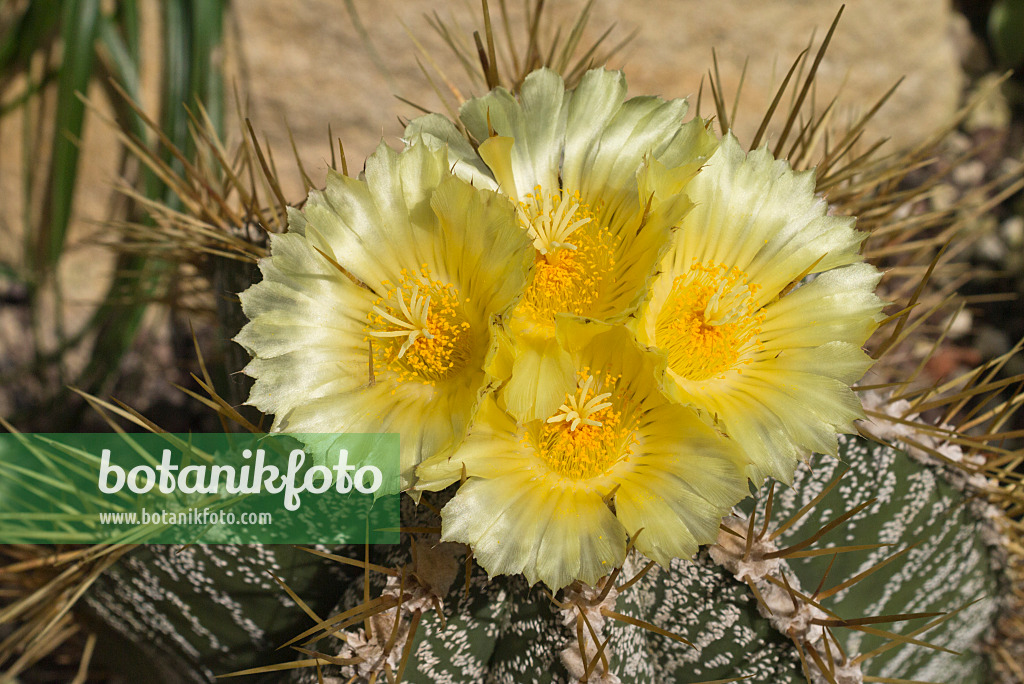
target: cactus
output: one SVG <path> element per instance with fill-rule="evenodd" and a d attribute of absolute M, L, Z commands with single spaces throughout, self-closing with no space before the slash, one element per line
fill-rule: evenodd
<path fill-rule="evenodd" d="M 764 541 L 784 550 L 809 538 L 849 510 L 855 513 L 810 544 L 781 557 L 791 589 L 812 593 L 831 564 L 819 601 L 829 613 L 811 609 L 838 626 L 842 618 L 853 621 L 830 629 L 851 661 L 860 653 L 873 656 L 846 668 L 856 682 L 863 676 L 967 683 L 992 681 L 980 646 L 995 618 L 1000 585 L 1001 550 L 993 545 L 992 522 L 935 468 L 923 464 L 900 451 L 859 438 L 843 439 L 842 462 L 821 456 L 799 472 L 791 488 L 775 487 L 767 527 L 763 521 L 769 486 L 762 489 L 754 531 L 765 530 Z M 761 588 L 756 590 L 718 563 L 729 566 L 727 540 L 704 552 L 693 562 L 674 561 L 670 571 L 654 568 L 613 600 L 615 612 L 648 623 L 647 628 L 619 620 L 606 620 L 608 672 L 622 681 L 701 682 L 751 676 L 752 681 L 805 682 L 805 667 L 812 681 L 829 681 L 803 643 L 798 647 L 793 640 L 793 624 Z M 404 682 L 508 681 L 581 682 L 568 653 L 577 639 L 572 611 L 562 609 L 539 588 L 530 589 L 520 577 L 488 580 L 477 571 L 471 575 L 468 594 L 458 582 L 444 598 L 444 616 L 425 616 L 413 647 Z M 824 491 L 824 496 L 769 543 L 768 536 Z M 875 548 L 836 554 L 806 555 L 822 548 L 871 546 Z M 338 609 L 350 609 L 359 602 L 359 590 L 350 590 Z M 626 578 L 643 568 L 643 559 L 632 558 L 620 577 Z M 589 681 L 615 681 L 598 663 Z M 297 681 L 315 683 L 315 674 L 307 671 Z M 386 561 L 401 564 L 401 552 L 392 552 Z M 738 539 L 740 556 L 746 541 L 723 532 L 724 539 Z M 827 649 L 838 663 L 843 659 L 833 644 Z M 748 499 L 744 513 L 750 515 L 756 505 Z M 925 614 L 914 620 L 900 620 L 908 614 Z M 802 638 L 822 631 L 813 625 Z M 672 637 L 671 633 L 691 641 L 693 647 Z M 912 638 L 931 646 L 902 643 Z M 573 589 L 559 597 L 564 606 Z M 774 606 L 774 615 L 765 610 L 764 603 Z"/>
<path fill-rule="evenodd" d="M 179 546 L 154 545 L 136 548 L 98 578 L 84 598 L 79 610 L 121 641 L 115 668 L 137 678 L 145 673 L 146 681 L 188 684 L 209 681 L 216 675 L 232 670 L 275 663 L 274 649 L 302 625 L 302 616 L 275 582 L 273 576 L 286 577 L 303 591 L 303 599 L 316 610 L 327 609 L 337 600 L 346 577 L 342 568 L 287 546 Z"/>
<path fill-rule="evenodd" d="M 1005 560 L 988 507 L 950 483 L 950 467 L 924 463 L 901 451 L 858 437 L 842 438 L 841 461 L 821 456 L 799 470 L 791 487 L 767 484 L 727 520 L 718 544 L 665 571 L 633 552 L 608 589 L 575 585 L 554 597 L 518 576 L 490 578 L 475 566 L 464 581 L 465 546 L 435 543 L 436 534 L 409 534 L 402 545 L 373 547 L 369 561 L 379 567 L 407 571 L 369 572 L 370 597 L 393 597 L 391 603 L 366 608 L 374 616 L 367 636 L 360 614 L 343 626 L 348 644 L 330 636 L 304 648 L 320 659 L 324 682 L 401 672 L 403 682 L 705 682 L 747 677 L 756 682 L 863 681 L 863 676 L 971 684 L 992 681 L 982 643 L 996 619 Z M 266 563 L 321 618 L 329 613 L 332 588 L 347 586 L 331 615 L 359 609 L 366 598 L 358 570 L 282 547 L 208 547 L 149 547 L 117 565 L 88 594 L 89 609 L 189 682 L 267 664 L 257 655 L 312 624 L 275 587 L 259 564 Z M 436 523 L 434 503 L 404 510 L 404 522 L 419 529 Z M 289 677 L 298 684 L 317 683 L 316 669 L 301 666 Z M 364 549 L 350 546 L 337 551 L 359 563 Z M 808 618 L 829 625 L 829 646 L 822 645 L 822 624 L 806 623 Z M 747 530 L 754 532 L 743 571 Z M 269 673 L 263 681 L 283 681 L 289 675 Z M 607 645 L 596 649 L 590 628 Z M 328 658 L 348 659 L 347 665 L 329 664 Z M 757 556 L 781 550 L 773 560 Z"/>

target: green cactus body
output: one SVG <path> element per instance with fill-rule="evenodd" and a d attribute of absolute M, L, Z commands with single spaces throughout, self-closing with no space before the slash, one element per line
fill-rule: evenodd
<path fill-rule="evenodd" d="M 846 511 L 876 499 L 807 549 L 881 543 L 894 545 L 856 552 L 784 559 L 788 581 L 810 595 L 831 563 L 824 591 L 864 572 L 908 545 L 918 545 L 861 581 L 821 602 L 841 618 L 951 611 L 954 616 L 915 637 L 963 654 L 955 655 L 920 646 L 901 644 L 859 664 L 864 675 L 964 684 L 989 682 L 985 658 L 976 649 L 993 620 L 999 588 L 999 558 L 983 506 L 943 479 L 941 468 L 923 464 L 902 452 L 859 438 L 842 438 L 840 460 L 816 456 L 810 468 L 799 468 L 792 487 L 775 486 L 768 533 L 806 505 L 849 465 L 850 470 L 820 502 L 773 541 L 780 550 L 800 542 Z M 182 551 L 152 546 L 111 571 L 87 599 L 96 616 L 164 652 L 164 662 L 192 668 L 191 682 L 260 664 L 259 653 L 313 625 L 262 570 L 261 563 L 275 563 L 278 575 L 323 617 L 353 608 L 363 602 L 363 580 L 358 569 L 332 575 L 332 562 L 308 556 L 280 558 L 281 547 L 248 548 L 210 547 Z M 603 661 L 591 671 L 589 682 L 704 682 L 747 675 L 755 682 L 806 682 L 803 664 L 792 639 L 772 624 L 751 588 L 702 551 L 694 561 L 674 561 L 670 570 L 655 567 L 613 600 L 614 611 L 686 638 L 694 647 L 642 627 L 608 617 L 599 637 L 609 639 Z M 403 682 L 575 682 L 562 652 L 579 641 L 572 613 L 558 607 L 539 586 L 529 588 L 521 577 L 488 577 L 474 566 L 467 594 L 461 569 L 441 599 L 445 622 L 432 608 L 422 611 Z M 850 658 L 884 644 L 888 639 L 841 626 L 832 629 Z M 412 567 L 409 545 L 372 547 L 370 561 L 391 568 Z M 407 503 L 403 524 L 436 525 L 428 508 Z M 266 681 L 318 682 L 315 669 L 267 675 Z M 325 681 L 347 681 L 353 674 L 352 666 L 324 665 Z M 920 619 L 908 623 L 874 624 L 869 627 L 909 634 L 930 620 Z M 308 647 L 329 654 L 341 653 L 345 645 L 331 636 Z M 643 559 L 631 558 L 618 579 L 620 584 L 643 568 Z M 387 576 L 370 573 L 370 596 L 381 595 Z M 761 530 L 767 485 L 760 493 L 755 527 Z M 341 553 L 359 560 L 364 548 L 345 546 Z M 396 671 L 403 644 L 396 644 L 390 667 Z M 331 613 L 331 590 L 344 589 Z M 750 515 L 756 504 L 746 501 L 741 512 Z M 193 554 L 186 564 L 174 554 Z M 348 627 L 350 633 L 360 632 L 361 623 Z"/>
<path fill-rule="evenodd" d="M 88 619 L 136 647 L 131 651 L 118 649 L 115 662 L 107 664 L 140 681 L 174 684 L 211 681 L 216 674 L 273 663 L 288 657 L 274 650 L 305 625 L 307 619 L 268 574 L 268 570 L 290 582 L 314 610 L 327 610 L 337 601 L 343 576 L 338 566 L 288 546 L 150 546 L 137 549 L 112 567 L 93 584 L 80 606 Z"/>
<path fill-rule="evenodd" d="M 610 620 L 605 635 L 611 637 L 608 649 L 611 670 L 622 682 L 701 682 L 735 675 L 737 664 L 756 681 L 788 683 L 803 681 L 799 662 L 787 638 L 773 631 L 757 612 L 757 605 L 747 589 L 714 565 L 704 553 L 694 563 L 674 562 L 671 573 L 654 568 L 644 581 L 618 597 L 615 610 L 686 634 L 701 651 L 643 628 Z M 500 577 L 488 583 L 483 575 L 474 574 L 470 596 L 460 596 L 463 587 L 457 586 L 450 596 L 452 614 L 443 632 L 436 617 L 422 626 L 404 681 L 420 684 L 447 682 L 534 682 L 553 684 L 573 681 L 563 664 L 559 653 L 575 639 L 574 628 L 565 626 L 561 612 L 539 588 L 530 589 L 521 578 Z M 299 681 L 317 682 L 306 673 Z M 698 625 L 709 625 L 698 633 Z"/>
<path fill-rule="evenodd" d="M 834 593 L 824 605 L 842 618 L 938 612 L 954 615 L 915 637 L 946 649 L 963 651 L 958 655 L 910 644 L 897 645 L 852 668 L 865 675 L 967 684 L 989 682 L 987 663 L 977 649 L 994 619 L 999 582 L 999 552 L 988 544 L 993 540 L 990 524 L 981 516 L 985 509 L 945 480 L 940 468 L 923 464 L 901 452 L 864 439 L 841 438 L 841 461 L 820 456 L 798 471 L 792 487 L 776 486 L 769 533 L 814 499 L 831 480 L 850 467 L 837 486 L 774 541 L 780 549 L 800 542 L 849 510 L 876 499 L 808 549 L 891 543 L 878 549 L 784 560 L 792 584 L 811 594 L 831 561 L 832 567 L 822 588 L 826 591 L 866 571 L 907 546 L 918 545 L 850 587 Z M 701 682 L 743 676 L 757 682 L 806 682 L 798 651 L 789 637 L 772 626 L 750 588 L 701 553 L 694 562 L 674 561 L 671 571 L 655 568 L 618 598 L 615 610 L 688 638 L 696 649 L 640 627 L 609 620 L 609 670 L 620 682 Z M 476 570 L 467 596 L 459 586 L 446 596 L 446 630 L 435 615 L 421 624 L 405 679 L 414 682 L 572 682 L 559 653 L 576 638 L 573 628 L 564 625 L 564 615 L 539 588 L 529 589 L 520 578 L 497 577 L 489 582 Z M 839 626 L 833 630 L 851 658 L 889 642 L 885 637 Z M 872 624 L 870 630 L 888 630 L 907 635 L 930 621 L 924 617 L 915 621 Z M 358 604 L 359 592 L 351 590 L 339 609 Z M 748 499 L 743 508 L 748 515 L 756 504 Z M 762 514 L 768 485 L 760 493 Z M 391 564 L 402 564 L 401 555 L 392 555 Z M 307 673 L 298 679 L 314 683 Z"/>
<path fill-rule="evenodd" d="M 696 562 L 674 561 L 671 571 L 654 568 L 615 602 L 616 611 L 686 635 L 700 650 L 634 625 L 608 620 L 610 670 L 623 682 L 702 682 L 736 675 L 737 662 L 759 682 L 802 683 L 799 661 L 788 639 L 777 632 L 758 614 L 757 603 L 748 590 L 701 553 Z M 572 681 L 559 655 L 575 638 L 574 628 L 565 626 L 565 617 L 540 586 L 529 587 L 522 577 L 501 576 L 489 580 L 481 569 L 474 566 L 467 594 L 462 573 L 444 598 L 446 627 L 436 613 L 426 614 L 419 627 L 403 681 L 416 684 L 486 682 L 563 684 Z M 397 568 L 411 559 L 404 545 L 370 558 L 375 563 Z M 349 587 L 334 613 L 349 609 L 362 603 L 362 583 Z M 352 674 L 351 670 L 324 666 L 325 681 L 345 683 Z M 316 684 L 316 672 L 309 669 L 297 672 L 294 682 Z M 378 595 L 384 583 L 380 575 L 370 574 L 371 596 Z M 340 644 L 327 639 L 316 646 L 328 654 Z M 410 517 L 425 511 L 409 511 Z"/>
<path fill-rule="evenodd" d="M 960 656 L 912 645 L 889 649 L 862 664 L 865 675 L 967 684 L 991 682 L 985 659 L 977 648 L 993 621 L 999 589 L 999 550 L 988 546 L 993 530 L 983 516 L 984 504 L 973 502 L 943 477 L 942 467 L 929 467 L 901 452 L 861 439 L 841 440 L 840 462 L 827 457 L 815 456 L 810 469 L 799 470 L 792 487 L 775 493 L 771 522 L 776 526 L 794 514 L 847 467 L 851 468 L 836 487 L 825 496 L 817 506 L 775 540 L 780 548 L 799 542 L 841 514 L 872 499 L 878 499 L 820 540 L 816 547 L 885 543 L 893 546 L 836 555 L 824 589 L 861 574 L 900 550 L 917 545 L 855 585 L 836 593 L 825 604 L 843 618 L 933 612 L 959 612 L 918 637 L 951 650 L 964 652 Z M 816 588 L 833 558 L 832 554 L 786 561 L 806 592 Z M 867 653 L 887 642 L 885 638 L 840 627 L 836 632 L 848 654 Z M 929 622 L 926 618 L 908 622 L 873 625 L 905 635 Z M 748 514 L 753 506 L 747 501 L 743 511 Z"/>

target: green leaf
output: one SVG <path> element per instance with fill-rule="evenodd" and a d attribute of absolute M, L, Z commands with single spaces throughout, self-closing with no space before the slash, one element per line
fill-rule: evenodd
<path fill-rule="evenodd" d="M 164 52 L 161 128 L 176 147 L 188 154 L 192 148 L 186 108 L 197 97 L 203 101 L 215 122 L 220 123 L 223 109 L 222 77 L 219 58 L 226 4 L 223 0 L 169 0 L 162 5 L 164 14 Z M 122 255 L 117 262 L 117 275 L 93 320 L 98 329 L 94 353 L 78 384 L 91 391 L 99 388 L 114 370 L 137 333 L 145 308 L 144 302 L 152 299 L 166 270 L 165 266 L 142 257 Z M 110 27 L 101 34 L 129 95 L 138 102 L 140 93 L 131 78 L 133 71 L 133 41 L 137 41 L 137 17 L 130 11 L 124 15 L 124 40 Z M 153 173 L 144 172 L 144 192 L 147 197 L 158 199 L 173 207 L 178 205 L 177 199 Z M 144 126 L 134 113 L 128 112 L 128 118 L 136 135 L 144 140 Z M 180 164 L 164 149 L 163 158 L 180 171 Z M 140 303 L 125 305 L 125 296 L 131 296 Z"/>
<path fill-rule="evenodd" d="M 217 133 L 223 133 L 224 96 L 222 60 L 223 23 L 225 8 L 219 0 L 215 2 L 200 1 L 193 4 L 192 21 L 192 72 L 190 76 L 190 84 L 192 92 L 200 96 L 211 119 L 217 128 Z M 190 107 L 194 104 L 189 102 Z"/>
<path fill-rule="evenodd" d="M 1008 67 L 1017 67 L 1024 64 L 1024 0 L 998 0 L 993 6 L 989 14 L 988 31 L 992 46 L 1002 64 Z"/>
<path fill-rule="evenodd" d="M 21 66 L 26 65 L 32 55 L 49 41 L 57 26 L 57 22 L 60 15 L 60 6 L 56 0 L 39 0 L 28 4 L 18 19 L 14 23 L 13 29 L 0 39 L 0 72 L 5 80 Z"/>
<path fill-rule="evenodd" d="M 63 5 L 61 32 L 64 53 L 59 77 L 55 123 L 48 193 L 49 200 L 44 207 L 43 219 L 37 242 L 36 266 L 45 270 L 51 269 L 60 258 L 70 220 L 80 151 L 78 145 L 82 133 L 86 106 L 80 99 L 77 93 L 85 93 L 92 75 L 94 55 L 94 44 L 99 16 L 99 0 L 70 0 Z"/>
<path fill-rule="evenodd" d="M 124 40 L 128 55 L 134 64 L 138 64 L 140 60 L 140 24 L 138 4 L 137 0 L 121 0 L 116 5 L 116 20 L 124 34 Z"/>
<path fill-rule="evenodd" d="M 114 16 L 103 16 L 99 26 L 99 43 L 106 51 L 109 56 L 114 78 L 132 98 L 138 100 L 140 94 L 139 89 L 138 57 L 132 54 L 128 44 L 123 38 Z M 136 135 L 141 133 L 141 120 L 134 126 Z M 139 121 L 136 115 L 135 120 Z"/>

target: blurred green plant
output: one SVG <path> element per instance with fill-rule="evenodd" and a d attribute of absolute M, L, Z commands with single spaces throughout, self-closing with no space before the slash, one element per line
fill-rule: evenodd
<path fill-rule="evenodd" d="M 1011 68 L 1019 68 L 1024 66 L 1024 0 L 998 0 L 991 8 L 988 18 L 988 29 L 989 39 L 993 50 L 1002 65 Z"/>
<path fill-rule="evenodd" d="M 223 129 L 223 51 L 224 23 L 230 0 L 170 0 L 159 4 L 161 37 L 159 79 L 158 130 L 150 130 L 145 117 L 128 103 L 142 101 L 143 20 L 139 1 L 127 0 L 107 5 L 96 0 L 38 0 L 7 4 L 0 13 L 0 26 L 7 27 L 0 41 L 0 118 L 21 113 L 21 178 L 23 247 L 0 261 L 0 274 L 24 291 L 30 317 L 32 361 L 4 371 L 0 381 L 12 389 L 31 376 L 55 368 L 58 376 L 32 415 L 14 416 L 21 425 L 30 424 L 40 415 L 62 422 L 53 428 L 72 428 L 84 404 L 66 391 L 67 384 L 101 393 L 134 340 L 148 302 L 159 298 L 169 270 L 153 257 L 123 254 L 118 257 L 114 279 L 89 320 L 77 330 L 67 331 L 60 316 L 63 294 L 57 268 L 67 253 L 69 229 L 76 219 L 76 190 L 81 186 L 80 139 L 95 119 L 84 97 L 92 85 L 104 90 L 120 126 L 138 143 L 154 147 L 160 142 L 160 160 L 174 170 L 184 162 L 175 154 L 194 155 L 187 107 L 201 102 L 215 129 Z M 177 197 L 157 173 L 131 164 L 129 145 L 121 141 L 119 172 L 139 197 L 174 206 Z M 113 202 L 109 220 L 145 221 L 137 199 Z M 88 365 L 71 373 L 64 362 L 68 352 L 91 342 Z M 43 343 L 48 326 L 53 326 L 56 344 Z M 46 296 L 56 303 L 56 314 L 40 305 Z M 79 410 L 52 411 L 70 405 Z"/>

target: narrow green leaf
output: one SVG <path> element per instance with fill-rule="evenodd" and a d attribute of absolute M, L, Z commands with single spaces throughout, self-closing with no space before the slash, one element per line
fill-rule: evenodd
<path fill-rule="evenodd" d="M 989 15 L 988 30 L 991 43 L 1000 60 L 1005 66 L 1015 68 L 1024 63 L 1024 0 L 998 0 L 992 7 Z"/>
<path fill-rule="evenodd" d="M 26 65 L 33 54 L 47 43 L 57 28 L 57 22 L 60 15 L 60 6 L 57 0 L 37 0 L 27 5 L 19 18 L 13 22 L 13 28 L 5 35 L 0 38 L 0 73 L 6 81 L 6 75 L 16 71 L 17 67 Z"/>
<path fill-rule="evenodd" d="M 116 5 L 116 22 L 123 33 L 125 45 L 129 56 L 133 63 L 138 64 L 140 60 L 140 38 L 141 34 L 138 4 L 137 0 L 120 0 Z"/>
<path fill-rule="evenodd" d="M 198 0 L 191 5 L 191 68 L 189 85 L 193 98 L 199 97 L 203 103 L 209 117 L 214 123 L 218 134 L 223 134 L 223 120 L 224 116 L 222 54 L 223 26 L 225 7 L 222 1 Z M 189 100 L 188 105 L 192 106 L 193 102 Z"/>
<path fill-rule="evenodd" d="M 223 110 L 223 81 L 221 65 L 221 49 L 226 3 L 222 0 L 169 0 L 162 5 L 164 16 L 164 53 L 161 129 L 173 145 L 188 156 L 194 148 L 189 133 L 187 107 L 197 98 L 202 102 L 215 126 L 222 128 Z M 144 303 L 128 307 L 122 304 L 126 292 L 130 292 L 140 301 L 151 299 L 161 286 L 167 268 L 140 256 L 122 255 L 117 264 L 118 273 L 93 321 L 98 330 L 94 353 L 78 384 L 91 391 L 97 390 L 107 379 L 134 338 L 145 309 Z M 145 172 L 144 194 L 176 209 L 181 203 L 154 174 Z M 132 31 L 137 30 L 131 9 L 123 16 L 125 23 L 124 51 L 130 58 L 132 51 Z M 182 165 L 164 148 L 161 157 L 180 173 Z M 113 36 L 104 34 L 104 39 L 120 50 Z M 138 121 L 139 130 L 133 132 L 144 140 L 144 126 Z M 138 93 L 126 87 L 130 96 L 138 101 Z"/>
<path fill-rule="evenodd" d="M 79 155 L 78 143 L 82 134 L 85 106 L 77 94 L 86 92 L 92 73 L 95 39 L 99 17 L 99 0 L 69 0 L 63 6 L 61 34 L 63 45 L 63 59 L 58 87 L 56 113 L 48 191 L 49 200 L 43 208 L 43 218 L 38 236 L 36 266 L 48 270 L 54 266 L 61 255 L 71 215 L 73 197 L 76 184 Z"/>

